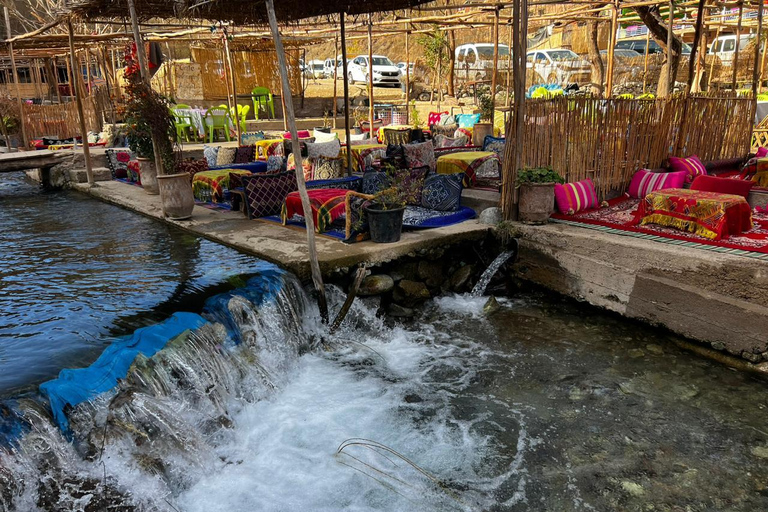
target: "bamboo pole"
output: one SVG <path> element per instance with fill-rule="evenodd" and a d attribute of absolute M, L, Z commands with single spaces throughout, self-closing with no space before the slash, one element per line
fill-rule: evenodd
<path fill-rule="evenodd" d="M 611 6 L 611 32 L 609 40 L 609 45 L 607 53 L 607 62 L 608 66 L 607 73 L 607 79 L 605 91 L 605 97 L 609 99 L 612 95 L 614 68 L 616 37 L 616 33 L 618 29 L 618 8 L 615 2 Z"/>
<path fill-rule="evenodd" d="M 512 66 L 512 53 L 513 43 L 512 39 L 513 35 L 513 28 L 512 24 L 509 24 L 508 35 L 508 55 L 507 64 L 506 87 L 506 107 L 509 107 L 511 103 L 511 88 Z"/>
<path fill-rule="evenodd" d="M 368 19 L 368 88 L 369 110 L 370 136 L 374 137 L 374 120 L 375 112 L 374 108 L 373 85 L 373 71 L 372 28 L 372 16 L 369 12 Z"/>
<path fill-rule="evenodd" d="M 410 125 L 410 110 L 409 106 L 410 102 L 410 37 L 410 33 L 408 30 L 408 25 L 406 22 L 405 29 L 406 27 L 405 38 L 406 66 L 405 73 L 406 73 L 405 78 L 406 81 L 405 86 L 406 91 L 405 93 L 406 115 L 406 124 Z"/>
<path fill-rule="evenodd" d="M 767 42 L 763 51 L 760 67 L 760 77 L 759 79 L 760 85 L 758 89 L 758 92 L 762 91 L 763 87 L 762 85 L 765 78 L 766 59 L 768 56 L 768 42 Z M 758 44 L 759 46 L 759 41 Z"/>
<path fill-rule="evenodd" d="M 24 116 L 23 104 L 21 96 L 19 81 L 14 53 L 14 47 L 12 42 L 9 42 L 8 44 L 14 82 L 19 112 L 21 135 L 20 148 L 27 149 L 27 137 Z M 12 36 L 9 12 L 7 7 L 4 7 L 4 13 L 6 29 L 6 36 L 9 40 Z M 11 148 L 7 147 L 8 151 L 10 152 Z"/>
<path fill-rule="evenodd" d="M 666 53 L 667 57 L 667 73 L 668 89 L 667 96 L 671 95 L 674 89 L 675 77 L 671 70 L 672 54 L 673 28 L 674 18 L 674 0 L 669 0 L 669 13 L 668 22 L 667 45 L 667 49 Z"/>
<path fill-rule="evenodd" d="M 742 23 L 743 11 L 743 2 L 739 2 L 739 10 L 737 27 L 736 32 L 736 44 L 733 62 L 732 65 L 732 76 L 731 85 L 733 90 L 735 90 L 737 85 L 737 73 L 740 49 L 740 40 Z M 759 41 L 758 44 L 759 47 Z"/>
<path fill-rule="evenodd" d="M 337 88 L 338 80 L 338 62 L 339 42 L 338 35 L 334 39 L 334 53 L 333 57 L 334 67 L 333 78 L 334 82 L 333 89 L 333 102 L 332 106 L 333 114 L 333 130 L 337 129 L 337 103 L 338 93 Z"/>
<path fill-rule="evenodd" d="M 649 52 L 650 34 L 650 30 L 647 30 L 646 37 L 645 50 L 644 63 L 643 86 L 643 94 L 645 94 L 647 90 L 647 80 L 648 68 Z"/>
<path fill-rule="evenodd" d="M 699 0 L 698 4 L 696 25 L 695 26 L 694 38 L 691 53 L 689 60 L 689 71 L 686 89 L 687 93 L 691 93 L 694 78 L 695 68 L 697 67 L 698 63 L 697 53 L 699 49 L 703 22 L 705 0 Z"/>
<path fill-rule="evenodd" d="M 493 38 L 494 43 L 493 62 L 493 73 L 491 83 L 491 101 L 492 108 L 491 119 L 489 120 L 493 126 L 495 117 L 496 99 L 497 78 L 498 70 L 499 46 L 499 9 L 497 6 L 494 10 Z M 491 134 L 494 133 L 492 128 Z"/>
<path fill-rule="evenodd" d="M 52 56 L 51 62 L 53 73 L 53 84 L 55 87 L 55 91 L 58 103 L 60 104 L 62 103 L 60 90 L 59 87 L 58 75 L 57 58 Z"/>
<path fill-rule="evenodd" d="M 227 53 L 228 44 L 225 43 L 222 48 L 222 51 L 224 59 L 222 63 L 223 64 L 223 68 L 225 84 L 227 93 L 226 94 L 226 101 L 228 110 L 231 112 L 232 106 L 230 93 L 232 84 L 228 62 L 227 56 L 228 52 Z"/>
<path fill-rule="evenodd" d="M 91 56 L 90 51 L 87 47 L 84 53 L 84 58 L 86 67 L 86 71 L 87 83 L 85 87 L 85 94 L 90 96 L 91 90 L 92 79 L 91 66 Z"/>
<path fill-rule="evenodd" d="M 349 109 L 349 94 L 348 71 L 347 54 L 344 13 L 340 11 L 340 41 L 342 57 L 342 61 L 344 104 L 345 128 L 345 134 L 347 149 L 347 173 L 350 177 L 352 173 L 351 157 L 352 159 L 351 148 L 351 141 Z"/>
<path fill-rule="evenodd" d="M 707 81 L 707 88 L 709 89 L 711 85 L 712 78 L 714 70 L 715 58 L 716 56 L 713 54 L 710 65 L 710 69 Z M 718 27 L 716 31 L 715 38 L 713 42 L 716 43 L 720 35 L 722 26 L 718 24 Z"/>
<path fill-rule="evenodd" d="M 759 0 L 758 11 L 757 27 L 756 40 L 755 59 L 753 67 L 752 80 L 752 88 L 753 96 L 756 100 L 759 89 L 758 82 L 758 62 L 760 54 L 762 31 L 763 11 L 763 0 Z"/>
<path fill-rule="evenodd" d="M 65 61 L 67 73 L 67 84 L 69 95 L 70 97 L 74 97 L 73 74 L 71 66 L 72 59 L 65 58 Z"/>
<path fill-rule="evenodd" d="M 87 180 L 89 186 L 93 187 L 95 184 L 92 167 L 89 144 L 85 122 L 82 98 L 76 86 L 75 88 L 75 98 L 79 121 L 81 135 L 83 143 L 83 151 L 85 163 Z M 67 27 L 69 36 L 70 56 L 73 69 L 75 66 L 75 53 L 72 22 L 70 18 L 67 19 Z M 76 76 L 74 80 L 79 81 Z"/>
<path fill-rule="evenodd" d="M 305 215 L 307 238 L 312 279 L 318 294 L 318 305 L 323 323 L 328 323 L 328 309 L 324 286 L 320 269 L 315 241 L 315 228 L 309 199 L 302 170 L 302 158 L 300 149 L 289 80 L 287 63 L 284 49 L 276 18 L 273 0 L 266 0 L 267 11 L 278 60 L 283 92 L 285 99 L 287 116 L 291 134 L 296 168 L 296 174 L 298 189 Z"/>
<path fill-rule="evenodd" d="M 233 106 L 229 108 L 231 113 L 234 109 L 234 118 L 233 120 L 235 125 L 237 137 L 237 144 L 240 145 L 241 135 L 240 117 L 238 111 L 236 77 L 235 67 L 232 61 L 232 57 L 229 46 L 227 29 L 224 27 L 223 32 L 224 46 L 226 58 L 227 66 L 228 67 L 231 80 L 231 84 L 233 95 Z"/>

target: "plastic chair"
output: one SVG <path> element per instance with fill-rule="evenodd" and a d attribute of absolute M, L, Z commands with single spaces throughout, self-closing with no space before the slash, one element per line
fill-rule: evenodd
<path fill-rule="evenodd" d="M 208 131 L 209 139 L 209 143 L 213 143 L 216 130 L 223 130 L 227 141 L 231 140 L 230 134 L 231 118 L 229 110 L 225 107 L 224 109 L 218 107 L 209 109 L 206 113 L 205 119 Z"/>
<path fill-rule="evenodd" d="M 185 104 L 177 104 L 172 108 L 177 109 L 190 109 L 191 107 L 189 105 Z"/>
<path fill-rule="evenodd" d="M 246 118 L 250 110 L 250 106 L 248 105 L 243 106 L 238 104 L 230 110 L 230 114 L 233 120 L 239 122 L 241 132 L 246 132 Z"/>
<path fill-rule="evenodd" d="M 273 95 L 269 89 L 265 87 L 254 87 L 252 90 L 252 99 L 254 107 L 254 115 L 255 119 L 259 119 L 260 108 L 263 107 L 270 119 L 275 117 L 274 100 Z"/>
<path fill-rule="evenodd" d="M 184 140 L 185 142 L 189 142 L 189 135 L 192 128 L 192 124 L 191 119 L 189 116 L 179 113 L 176 109 L 170 109 L 175 119 L 174 122 L 177 136 L 177 140 Z"/>

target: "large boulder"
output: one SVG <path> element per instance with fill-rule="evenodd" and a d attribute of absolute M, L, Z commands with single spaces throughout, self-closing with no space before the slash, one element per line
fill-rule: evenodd
<path fill-rule="evenodd" d="M 363 296 L 369 296 L 380 295 L 390 291 L 394 288 L 395 283 L 392 277 L 386 274 L 381 274 L 379 275 L 372 275 L 365 277 L 358 290 L 358 295 Z"/>

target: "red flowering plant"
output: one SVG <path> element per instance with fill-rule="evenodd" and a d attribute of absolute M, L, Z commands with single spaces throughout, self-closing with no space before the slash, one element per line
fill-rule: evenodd
<path fill-rule="evenodd" d="M 152 142 L 153 134 L 165 169 L 157 171 L 162 174 L 162 170 L 172 172 L 175 164 L 175 159 L 173 143 L 176 134 L 174 118 L 170 110 L 170 102 L 163 96 L 153 90 L 149 84 L 142 79 L 134 44 L 126 49 L 124 57 L 126 85 L 125 89 L 127 98 L 123 114 L 127 129 L 128 145 L 139 157 L 154 158 L 154 150 Z"/>

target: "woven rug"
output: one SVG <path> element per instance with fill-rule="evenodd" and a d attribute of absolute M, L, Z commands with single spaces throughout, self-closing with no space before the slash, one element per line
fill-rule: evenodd
<path fill-rule="evenodd" d="M 651 224 L 643 226 L 634 225 L 635 215 L 640 199 L 622 197 L 610 201 L 607 207 L 581 212 L 574 215 L 553 214 L 551 218 L 553 222 L 572 225 L 624 236 L 628 236 L 681 246 L 739 255 L 768 260 L 768 212 L 761 209 L 753 210 L 753 228 L 737 236 L 728 237 L 719 241 L 709 240 L 700 236 L 673 228 Z"/>

